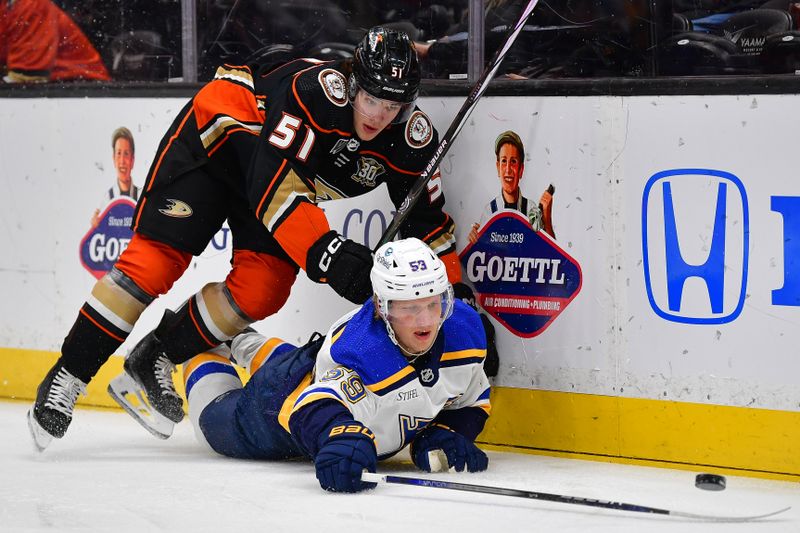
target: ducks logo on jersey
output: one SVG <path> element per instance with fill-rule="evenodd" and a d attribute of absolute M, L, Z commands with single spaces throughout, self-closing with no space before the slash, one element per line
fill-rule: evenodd
<path fill-rule="evenodd" d="M 339 107 L 344 107 L 348 103 L 346 87 L 346 81 L 343 75 L 338 71 L 331 69 L 324 69 L 319 74 L 318 79 L 326 97 L 335 105 Z"/>
<path fill-rule="evenodd" d="M 407 144 L 413 148 L 421 148 L 429 144 L 433 136 L 433 127 L 428 117 L 422 111 L 416 110 L 410 117 L 406 125 L 405 136 Z"/>

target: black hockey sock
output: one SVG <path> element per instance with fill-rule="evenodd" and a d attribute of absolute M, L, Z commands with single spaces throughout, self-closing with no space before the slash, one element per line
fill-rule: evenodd
<path fill-rule="evenodd" d="M 70 373 L 85 383 L 89 382 L 108 359 L 119 347 L 127 337 L 128 333 L 118 328 L 103 317 L 86 303 L 81 309 L 73 326 L 63 342 L 61 350 L 62 354 L 57 364 L 63 365 Z"/>
<path fill-rule="evenodd" d="M 196 296 L 192 296 L 185 305 L 175 313 L 169 312 L 165 314 L 155 332 L 157 337 L 161 344 L 160 348 L 174 364 L 181 364 L 198 354 L 216 347 L 224 341 L 216 338 L 207 328 L 197 307 Z"/>

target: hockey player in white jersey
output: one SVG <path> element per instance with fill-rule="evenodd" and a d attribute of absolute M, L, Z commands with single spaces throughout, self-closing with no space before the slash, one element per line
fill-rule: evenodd
<path fill-rule="evenodd" d="M 325 490 L 353 493 L 375 485 L 361 481 L 361 471 L 376 472 L 377 461 L 391 456 L 410 444 L 413 463 L 422 470 L 445 468 L 475 472 L 487 469 L 488 458 L 474 443 L 490 412 L 490 386 L 482 367 L 487 347 L 479 314 L 454 296 L 443 262 L 424 243 L 414 238 L 387 243 L 376 251 L 371 276 L 374 295 L 367 303 L 336 321 L 327 333 L 299 347 L 249 331 L 234 338 L 230 349 L 236 362 L 249 368 L 252 377 L 244 387 L 227 357 L 216 354 L 202 354 L 189 361 L 184 369 L 190 417 L 199 440 L 219 454 L 250 459 L 280 459 L 305 456 L 314 460 L 317 478 Z"/>

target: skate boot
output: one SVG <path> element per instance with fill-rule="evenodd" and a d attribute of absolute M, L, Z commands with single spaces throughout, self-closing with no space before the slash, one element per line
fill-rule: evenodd
<path fill-rule="evenodd" d="M 161 344 L 155 332 L 151 332 L 140 341 L 131 351 L 125 361 L 123 374 L 111 381 L 107 390 L 112 398 L 151 433 L 160 438 L 167 438 L 171 435 L 174 424 L 179 422 L 184 418 L 183 402 L 175 389 L 172 377 L 175 366 L 161 349 Z"/>
<path fill-rule="evenodd" d="M 27 412 L 28 425 L 36 449 L 41 452 L 49 445 L 53 438 L 59 438 L 63 437 L 71 421 L 75 404 L 79 395 L 86 395 L 86 384 L 66 370 L 63 366 L 56 364 L 50 371 L 38 388 L 36 400 L 33 407 Z"/>

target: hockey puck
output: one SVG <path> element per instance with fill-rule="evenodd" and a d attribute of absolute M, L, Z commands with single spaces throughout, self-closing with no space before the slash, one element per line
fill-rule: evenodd
<path fill-rule="evenodd" d="M 696 475 L 695 486 L 700 489 L 712 491 L 723 491 L 726 487 L 726 480 L 724 476 L 720 475 L 703 473 Z"/>

